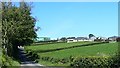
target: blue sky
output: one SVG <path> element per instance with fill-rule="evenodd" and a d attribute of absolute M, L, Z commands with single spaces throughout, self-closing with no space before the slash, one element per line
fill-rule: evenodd
<path fill-rule="evenodd" d="M 41 28 L 37 33 L 38 37 L 50 37 L 52 39 L 64 37 L 68 37 L 72 36 L 77 37 L 84 36 L 89 37 L 87 36 L 91 33 L 95 35 L 96 36 L 102 36 L 107 37 L 111 36 L 118 35 L 118 6 L 117 2 L 33 2 L 32 15 L 33 16 L 38 20 L 36 24 L 36 26 L 40 26 Z"/>

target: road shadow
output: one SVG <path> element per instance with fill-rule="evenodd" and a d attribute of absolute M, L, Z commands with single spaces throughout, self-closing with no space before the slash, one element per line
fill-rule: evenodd
<path fill-rule="evenodd" d="M 35 62 L 30 60 L 30 57 L 29 59 L 23 48 L 18 48 L 19 50 L 19 57 L 21 64 L 35 64 Z"/>

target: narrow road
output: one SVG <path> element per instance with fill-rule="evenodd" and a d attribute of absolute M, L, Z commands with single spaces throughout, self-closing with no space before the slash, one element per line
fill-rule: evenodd
<path fill-rule="evenodd" d="M 24 52 L 24 48 L 22 47 L 17 48 L 19 49 L 19 56 L 21 63 L 21 68 L 26 68 L 27 65 L 27 68 L 42 68 L 40 67 L 44 68 L 42 67 L 44 66 L 37 63 L 33 62 L 35 61 L 30 61 L 28 57 L 27 59 L 26 53 Z"/>

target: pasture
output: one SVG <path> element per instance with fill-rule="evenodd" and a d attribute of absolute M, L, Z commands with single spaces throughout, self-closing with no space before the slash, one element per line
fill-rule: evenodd
<path fill-rule="evenodd" d="M 48 50 L 60 48 L 63 48 L 73 46 L 87 44 L 94 43 L 96 42 L 74 42 L 72 43 L 57 43 L 49 44 L 41 45 L 37 45 L 31 46 L 33 45 L 29 46 L 25 46 L 26 49 L 31 49 L 33 51 L 37 51 L 41 50 L 39 51 Z"/>
<path fill-rule="evenodd" d="M 111 56 L 116 54 L 114 53 L 116 53 L 118 48 L 117 43 L 107 43 L 103 44 L 99 44 L 91 46 L 87 46 L 75 48 L 62 50 L 58 51 L 43 53 L 39 53 L 39 55 L 44 56 L 48 56 L 56 58 L 66 58 L 70 56 L 75 56 L 73 57 L 80 56 Z"/>
<path fill-rule="evenodd" d="M 36 51 L 39 56 L 42 57 L 48 57 L 56 59 L 61 59 L 68 58 L 72 56 L 72 57 L 76 57 L 83 56 L 81 57 L 92 56 L 102 56 L 100 57 L 105 56 L 114 56 L 117 52 L 118 47 L 118 43 L 108 43 L 96 44 L 87 46 L 83 46 L 85 44 L 89 44 L 94 43 L 96 42 L 75 42 L 77 43 L 73 42 L 75 43 L 63 43 L 49 44 L 44 45 L 30 46 L 26 46 L 25 48 L 26 50 L 30 49 L 32 51 Z M 71 47 L 72 46 L 81 46 L 83 47 L 77 47 L 65 49 L 54 51 L 44 52 L 40 53 L 42 52 L 38 52 L 40 51 L 44 50 L 42 51 L 54 49 L 61 48 Z M 47 64 L 52 66 L 56 65 L 50 62 L 39 60 L 39 63 L 46 64 L 47 62 Z M 65 64 L 60 64 L 63 65 Z"/>

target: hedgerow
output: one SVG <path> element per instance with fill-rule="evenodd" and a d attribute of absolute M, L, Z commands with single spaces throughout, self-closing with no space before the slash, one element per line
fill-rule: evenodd
<path fill-rule="evenodd" d="M 3 49 L 2 55 L 0 59 L 1 63 L 1 68 L 8 68 L 12 66 L 20 66 L 20 63 L 12 58 L 8 56 L 5 54 L 4 55 L 4 51 Z"/>
<path fill-rule="evenodd" d="M 104 57 L 98 56 L 90 56 L 88 57 L 79 57 L 75 58 L 73 62 L 72 62 L 70 66 L 76 68 L 76 67 L 79 68 L 77 67 L 82 68 L 116 68 L 120 67 L 118 63 L 119 61 L 118 57 L 114 56 L 115 57 L 102 56 Z"/>

